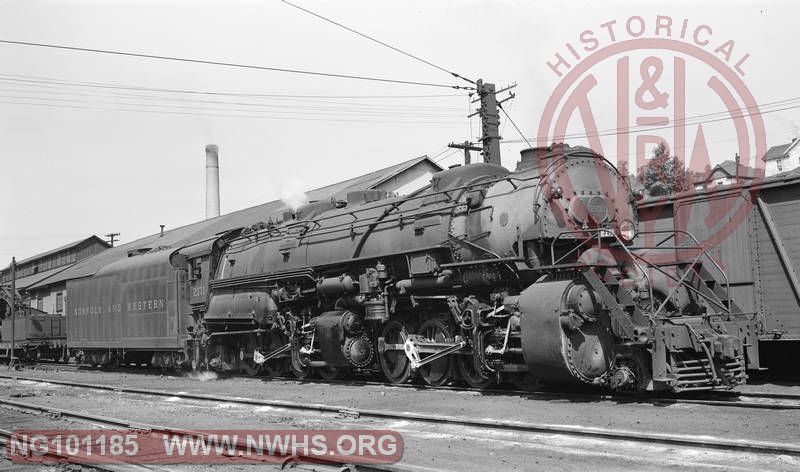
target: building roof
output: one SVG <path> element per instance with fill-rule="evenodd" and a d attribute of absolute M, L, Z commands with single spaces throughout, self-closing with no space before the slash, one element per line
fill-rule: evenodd
<path fill-rule="evenodd" d="M 52 269 L 27 276 L 18 278 L 15 281 L 15 288 L 18 290 L 25 290 L 31 286 L 59 273 L 69 268 L 73 264 L 66 264 Z M 10 281 L 5 283 L 6 285 L 10 285 Z"/>
<path fill-rule="evenodd" d="M 141 238 L 135 241 L 111 248 L 91 257 L 79 261 L 65 270 L 28 288 L 40 287 L 67 280 L 92 276 L 104 266 L 121 258 L 127 257 L 128 252 L 146 248 L 169 247 L 175 248 L 211 237 L 229 230 L 244 227 L 265 220 L 286 206 L 282 201 L 276 200 L 259 205 L 173 229 L 164 231 L 163 236 L 158 233 Z M 437 169 L 442 168 L 426 156 L 422 156 L 348 180 L 309 191 L 307 195 L 309 202 L 334 197 L 343 199 L 348 191 L 369 189 L 421 163 L 425 162 Z"/>
<path fill-rule="evenodd" d="M 340 200 L 346 197 L 346 192 L 358 189 L 369 189 L 374 187 L 412 167 L 424 161 L 432 162 L 436 168 L 441 169 L 441 167 L 436 164 L 426 156 L 422 156 L 401 163 L 341 182 L 333 184 L 309 191 L 307 194 L 309 201 L 319 200 L 323 198 L 328 198 L 335 197 Z"/>
<path fill-rule="evenodd" d="M 755 170 L 746 166 L 738 165 L 738 173 L 737 170 L 737 162 L 733 160 L 727 160 L 715 166 L 706 174 L 704 178 L 694 183 L 698 184 L 712 181 L 718 177 L 714 176 L 719 172 L 724 173 L 727 177 L 736 178 L 743 180 L 752 180 L 754 177 Z"/>
<path fill-rule="evenodd" d="M 790 143 L 774 146 L 769 148 L 765 154 L 763 158 L 766 161 L 778 159 L 786 156 L 790 150 L 800 142 L 800 138 L 794 138 Z"/>
<path fill-rule="evenodd" d="M 20 261 L 16 261 L 16 265 L 19 267 L 33 261 L 44 258 L 48 256 L 72 249 L 86 242 L 93 240 L 106 247 L 112 247 L 108 243 L 95 235 L 75 241 L 45 252 L 32 256 Z M 7 268 L 2 270 L 10 269 L 10 263 Z"/>

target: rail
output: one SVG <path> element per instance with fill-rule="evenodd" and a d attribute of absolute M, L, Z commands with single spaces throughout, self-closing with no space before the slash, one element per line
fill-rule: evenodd
<path fill-rule="evenodd" d="M 374 418 L 382 421 L 395 420 L 417 423 L 464 426 L 487 430 L 553 434 L 618 441 L 633 441 L 645 444 L 652 443 L 675 446 L 768 454 L 783 454 L 796 457 L 800 455 L 800 448 L 797 444 L 760 441 L 749 439 L 734 439 L 692 434 L 673 434 L 612 428 L 592 427 L 499 419 L 477 418 L 426 413 L 400 412 L 390 410 L 362 409 L 334 405 L 314 404 L 285 400 L 237 397 L 209 394 L 123 387 L 108 385 L 32 379 L 81 388 L 147 395 L 161 397 L 168 397 L 252 406 L 266 406 L 313 412 L 340 414 L 345 412 L 360 418 Z M 46 413 L 56 413 L 86 420 L 113 424 L 119 420 L 83 412 L 76 412 L 53 407 L 0 399 L 0 404 L 30 409 Z M 153 430 L 177 431 L 163 426 L 126 422 L 125 427 L 144 427 Z M 6 376 L 0 374 L 0 378 L 21 378 Z"/>

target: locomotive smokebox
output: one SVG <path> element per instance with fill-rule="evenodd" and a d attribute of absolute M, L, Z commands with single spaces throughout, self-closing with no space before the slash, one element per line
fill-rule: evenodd
<path fill-rule="evenodd" d="M 218 145 L 210 144 L 205 147 L 206 157 L 206 219 L 213 218 L 220 215 L 219 171 Z"/>

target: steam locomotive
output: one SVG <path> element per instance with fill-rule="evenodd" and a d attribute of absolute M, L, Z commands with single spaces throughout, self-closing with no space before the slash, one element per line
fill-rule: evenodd
<path fill-rule="evenodd" d="M 507 379 L 525 387 L 535 383 L 580 383 L 617 389 L 686 391 L 729 388 L 746 381 L 746 368 L 758 367 L 757 326 L 751 314 L 741 312 L 718 280 L 724 276 L 700 247 L 679 249 L 693 251 L 690 260 L 654 263 L 652 257 L 678 251 L 673 235 L 666 234 L 655 247 L 638 247 L 636 201 L 627 181 L 608 160 L 586 148 L 557 145 L 525 150 L 516 172 L 488 162 L 459 166 L 435 174 L 427 187 L 402 197 L 375 190 L 350 192 L 346 199 L 318 201 L 273 215 L 264 221 L 177 249 L 151 252 L 111 264 L 90 278 L 68 282 L 68 330 L 90 334 L 69 344 L 93 364 L 145 361 L 157 366 L 239 370 L 252 374 L 338 377 L 354 373 L 381 374 L 392 383 L 405 383 L 417 377 L 434 386 L 460 381 L 481 389 Z M 113 325 L 124 316 L 126 329 Z"/>

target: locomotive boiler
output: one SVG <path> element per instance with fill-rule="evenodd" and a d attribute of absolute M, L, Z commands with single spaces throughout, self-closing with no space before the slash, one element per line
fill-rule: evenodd
<path fill-rule="evenodd" d="M 435 174 L 427 187 L 409 195 L 397 196 L 374 190 L 349 193 L 346 199 L 319 201 L 273 215 L 264 221 L 206 244 L 174 251 L 171 261 L 202 289 L 191 308 L 197 320 L 188 355 L 194 366 L 305 377 L 314 371 L 328 380 L 349 373 L 382 373 L 391 383 L 404 383 L 418 375 L 430 386 L 462 380 L 473 387 L 486 387 L 506 378 L 523 386 L 533 383 L 581 383 L 620 389 L 677 391 L 728 388 L 746 381 L 745 366 L 757 367 L 756 327 L 751 315 L 740 311 L 718 279 L 725 277 L 698 246 L 691 259 L 652 263 L 652 256 L 676 250 L 664 237 L 656 248 L 633 247 L 638 221 L 635 200 L 627 181 L 608 160 L 586 148 L 556 145 L 525 150 L 516 172 L 486 162 L 456 167 Z"/>

